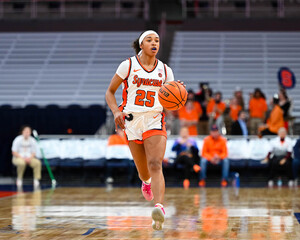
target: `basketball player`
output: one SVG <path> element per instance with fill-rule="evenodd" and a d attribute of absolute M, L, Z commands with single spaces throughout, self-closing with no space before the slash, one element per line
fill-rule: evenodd
<path fill-rule="evenodd" d="M 152 217 L 153 221 L 152 226 L 154 230 L 161 230 L 164 220 L 165 213 L 163 205 L 165 188 L 165 183 L 162 171 L 162 162 L 165 152 L 167 136 L 165 126 L 163 108 L 158 99 L 158 93 L 159 89 L 165 82 L 174 80 L 173 72 L 168 66 L 155 58 L 159 50 L 160 42 L 159 36 L 155 31 L 149 30 L 141 34 L 140 37 L 133 42 L 133 47 L 138 55 L 129 58 L 121 63 L 113 77 L 106 93 L 106 101 L 114 116 L 115 124 L 125 130 L 129 144 L 130 149 L 142 183 L 142 193 L 146 200 L 150 201 L 154 199 L 155 206 L 152 212 Z M 123 90 L 123 102 L 118 108 L 115 96 L 115 92 L 122 83 Z"/>

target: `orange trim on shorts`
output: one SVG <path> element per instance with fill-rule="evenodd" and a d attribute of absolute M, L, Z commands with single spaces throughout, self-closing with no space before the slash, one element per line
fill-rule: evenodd
<path fill-rule="evenodd" d="M 138 144 L 143 144 L 143 140 L 139 140 L 135 139 L 137 140 L 129 140 L 132 141 Z"/>
<path fill-rule="evenodd" d="M 155 129 L 149 130 L 143 133 L 143 140 L 144 140 L 152 136 L 159 135 L 165 136 L 167 139 L 167 134 L 165 124 L 166 126 L 165 119 L 165 115 L 164 113 L 160 113 L 162 114 L 161 125 L 162 128 L 160 129 Z"/>
<path fill-rule="evenodd" d="M 159 130 L 153 129 L 155 130 L 149 130 L 144 133 L 143 134 L 143 140 L 144 140 L 152 136 L 161 135 L 166 137 L 167 139 L 167 132 L 164 130 Z"/>

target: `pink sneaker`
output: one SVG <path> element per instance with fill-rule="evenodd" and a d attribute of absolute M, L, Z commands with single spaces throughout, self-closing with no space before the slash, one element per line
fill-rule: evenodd
<path fill-rule="evenodd" d="M 165 212 L 163 206 L 160 204 L 156 204 L 154 210 L 152 212 L 152 220 L 153 218 L 152 224 L 152 228 L 155 230 L 162 230 L 165 217 Z"/>
<path fill-rule="evenodd" d="M 142 193 L 144 197 L 147 201 L 152 201 L 153 199 L 153 194 L 151 188 L 151 183 L 147 184 L 146 182 L 145 184 L 143 180 L 142 183 L 142 188 L 141 186 Z"/>

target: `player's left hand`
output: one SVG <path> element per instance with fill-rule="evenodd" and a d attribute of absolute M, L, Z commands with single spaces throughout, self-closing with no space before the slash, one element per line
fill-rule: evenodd
<path fill-rule="evenodd" d="M 179 80 L 176 81 L 182 85 L 182 86 L 186 88 L 186 85 L 184 84 L 185 83 Z"/>

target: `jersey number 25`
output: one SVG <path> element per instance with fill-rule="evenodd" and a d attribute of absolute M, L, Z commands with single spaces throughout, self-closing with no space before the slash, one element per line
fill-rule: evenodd
<path fill-rule="evenodd" d="M 136 95 L 135 101 L 135 105 L 150 107 L 153 107 L 155 99 L 154 97 L 156 93 L 157 92 L 152 91 L 148 91 L 140 90 L 140 89 L 136 91 L 137 97 Z M 146 99 L 146 100 L 143 99 L 147 98 Z"/>

